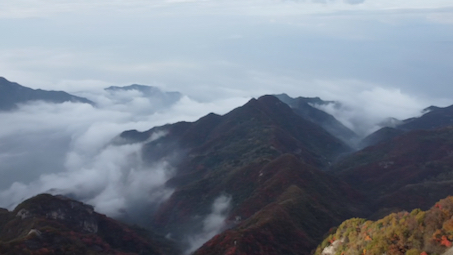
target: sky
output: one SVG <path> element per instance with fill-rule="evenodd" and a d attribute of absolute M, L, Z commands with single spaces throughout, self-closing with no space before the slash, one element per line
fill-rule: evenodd
<path fill-rule="evenodd" d="M 422 109 L 431 105 L 444 106 L 453 105 L 453 0 L 154 0 L 16 0 L 12 1 L 0 0 L 0 76 L 28 87 L 50 90 L 62 90 L 91 99 L 97 106 L 76 103 L 52 104 L 36 102 L 20 106 L 15 112 L 0 112 L 0 207 L 12 209 L 16 204 L 33 195 L 43 192 L 68 194 L 94 206 L 96 210 L 113 217 L 134 218 L 165 201 L 172 193 L 164 184 L 174 173 L 171 162 L 162 161 L 149 165 L 144 164 L 140 156 L 141 144 L 115 146 L 110 143 L 122 131 L 132 129 L 147 130 L 154 126 L 185 120 L 193 121 L 210 112 L 223 114 L 245 103 L 251 98 L 267 94 L 286 93 L 292 96 L 320 97 L 326 100 L 336 100 L 342 103 L 341 108 L 327 106 L 323 108 L 363 137 L 376 129 L 387 116 L 402 119 L 420 115 Z M 187 238 L 190 252 L 221 229 L 229 207 L 229 194 L 220 194 L 213 204 L 212 213 L 199 218 L 203 231 Z M 156 86 L 166 91 L 179 91 L 184 95 L 178 102 L 157 108 L 149 98 L 137 91 L 109 93 L 102 88 L 138 84 Z M 151 139 L 166 135 L 158 132 Z"/>
<path fill-rule="evenodd" d="M 383 89 L 392 95 L 399 94 L 410 97 L 420 104 L 435 103 L 446 105 L 453 103 L 452 69 L 453 65 L 453 2 L 449 0 L 263 0 L 149 0 L 110 1 L 98 0 L 88 1 L 36 0 L 4 1 L 0 2 L 0 31 L 2 38 L 0 45 L 0 75 L 29 87 L 75 92 L 113 85 L 146 84 L 179 91 L 196 99 L 206 101 L 222 97 L 252 96 L 256 97 L 264 94 L 285 92 L 293 96 L 319 96 L 331 100 L 354 100 L 356 95 Z"/>

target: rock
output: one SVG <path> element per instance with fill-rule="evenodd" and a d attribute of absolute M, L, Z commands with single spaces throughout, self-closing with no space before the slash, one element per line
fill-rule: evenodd
<path fill-rule="evenodd" d="M 23 219 L 30 218 L 32 215 L 29 211 L 25 209 L 21 209 L 16 215 L 16 217 L 21 217 L 21 219 Z"/>
<path fill-rule="evenodd" d="M 333 243 L 329 246 L 323 249 L 325 250 L 322 251 L 322 255 L 334 255 L 339 246 L 340 246 L 341 242 L 340 240 L 335 240 L 337 241 L 331 242 Z"/>

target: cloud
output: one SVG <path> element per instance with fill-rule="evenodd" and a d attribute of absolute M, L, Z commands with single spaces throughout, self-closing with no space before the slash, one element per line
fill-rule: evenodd
<path fill-rule="evenodd" d="M 202 223 L 203 227 L 201 232 L 196 234 L 190 235 L 188 238 L 189 247 L 184 254 L 190 254 L 200 247 L 206 242 L 217 234 L 221 232 L 225 226 L 225 221 L 228 215 L 229 210 L 231 206 L 231 196 L 223 194 L 216 198 L 211 207 L 211 213 L 203 218 Z"/>
<path fill-rule="evenodd" d="M 347 3 L 352 4 L 361 4 L 365 2 L 365 0 L 343 0 Z"/>
<path fill-rule="evenodd" d="M 424 1 L 366 1 L 361 4 L 351 4 L 359 1 L 329 0 L 322 3 L 309 1 L 277 1 L 273 0 L 255 1 L 208 1 L 172 2 L 162 0 L 148 1 L 60 1 L 37 1 L 25 0 L 21 6 L 15 1 L 6 2 L 5 10 L 11 8 L 24 13 L 42 13 L 45 18 L 9 20 L 0 26 L 0 33 L 15 35 L 4 38 L 0 52 L 0 68 L 4 76 L 35 88 L 52 89 L 62 89 L 75 92 L 96 87 L 137 83 L 156 85 L 180 91 L 198 100 L 208 100 L 215 97 L 246 96 L 258 96 L 258 92 L 279 93 L 280 84 L 256 78 L 256 73 L 264 73 L 272 79 L 277 76 L 299 81 L 353 79 L 402 88 L 406 91 L 441 96 L 453 93 L 451 68 L 452 60 L 447 57 L 452 50 L 446 42 L 451 41 L 451 26 L 446 25 L 452 12 L 453 2 L 444 0 Z M 428 90 L 426 84 L 431 84 L 436 88 Z M 45 14 L 54 10 L 57 14 Z"/>
<path fill-rule="evenodd" d="M 139 206 L 147 206 L 156 205 L 163 201 L 171 195 L 172 190 L 165 187 L 165 182 L 174 174 L 168 162 L 158 162 L 151 166 L 146 166 L 141 162 L 140 145 L 124 145 L 122 146 L 109 146 L 104 149 L 94 158 L 89 160 L 79 157 L 77 163 L 71 162 L 73 166 L 83 165 L 81 168 L 68 169 L 62 172 L 42 175 L 36 180 L 27 185 L 16 182 L 8 189 L 0 193 L 3 204 L 13 205 L 22 200 L 36 194 L 44 192 L 67 195 L 93 205 L 97 211 L 117 218 L 121 217 L 130 219 L 129 217 L 139 210 Z"/>
<path fill-rule="evenodd" d="M 155 104 L 155 98 L 149 98 L 138 91 L 130 91 L 110 93 L 103 90 L 80 92 L 96 102 L 97 108 L 87 104 L 70 103 L 54 104 L 35 102 L 20 106 L 16 111 L 0 113 L 0 118 L 9 124 L 0 130 L 0 174 L 2 178 L 0 182 L 0 207 L 12 208 L 25 199 L 42 192 L 68 195 L 94 206 L 96 210 L 111 216 L 139 223 L 145 213 L 149 214 L 152 209 L 171 195 L 172 189 L 165 188 L 165 182 L 174 175 L 173 162 L 167 161 L 144 163 L 141 157 L 141 144 L 112 145 L 110 141 L 123 131 L 131 129 L 146 130 L 156 126 L 183 120 L 193 121 L 211 112 L 222 114 L 246 102 L 249 98 L 240 98 L 207 102 L 197 102 L 185 96 L 173 104 Z M 151 139 L 157 139 L 166 133 L 152 134 Z"/>
<path fill-rule="evenodd" d="M 379 124 L 390 117 L 396 118 L 402 120 L 407 118 L 420 116 L 422 111 L 428 104 L 425 100 L 403 93 L 401 90 L 376 86 L 362 90 L 352 94 L 344 93 L 337 94 L 335 100 L 339 101 L 340 105 L 334 104 L 315 106 L 331 114 L 346 126 L 354 131 L 362 137 L 367 135 L 375 131 L 381 127 Z"/>
<path fill-rule="evenodd" d="M 121 14 L 132 12 L 138 13 L 171 8 L 181 14 L 190 13 L 206 14 L 213 11 L 216 13 L 242 13 L 266 15 L 273 13 L 277 13 L 285 10 L 287 14 L 296 12 L 303 13 L 322 13 L 334 10 L 347 10 L 353 8 L 347 5 L 353 5 L 366 2 L 364 0 L 323 0 L 301 1 L 296 0 L 292 1 L 278 1 L 266 0 L 262 1 L 246 0 L 219 1 L 207 0 L 161 0 L 145 1 L 139 0 L 106 2 L 101 0 L 91 1 L 59 1 L 55 0 L 47 1 L 24 0 L 4 3 L 0 12 L 0 17 L 7 18 L 17 18 L 46 17 L 63 13 L 102 13 L 114 12 Z M 420 1 L 400 0 L 396 1 L 386 0 L 382 0 L 377 3 L 369 0 L 364 7 L 370 10 L 386 10 L 390 8 L 394 9 L 423 8 L 434 8 L 451 7 L 453 4 L 448 1 L 442 0 Z M 326 9 L 326 6 L 319 6 L 319 2 L 329 6 L 333 9 Z M 168 12 L 163 15 L 170 15 Z"/>

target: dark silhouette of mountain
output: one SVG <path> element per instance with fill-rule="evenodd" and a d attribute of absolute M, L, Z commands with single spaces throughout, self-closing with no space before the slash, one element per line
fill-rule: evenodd
<path fill-rule="evenodd" d="M 395 137 L 404 133 L 404 131 L 402 130 L 390 127 L 384 127 L 369 135 L 360 141 L 358 148 L 364 148 L 368 146 L 375 145 L 381 142 L 390 140 Z"/>
<path fill-rule="evenodd" d="M 38 89 L 35 90 L 27 87 L 25 87 L 13 82 L 11 82 L 0 76 L 0 111 L 6 111 L 15 109 L 20 104 L 26 103 L 32 101 L 44 101 L 52 103 L 74 102 L 83 103 L 87 103 L 93 105 L 95 104 L 87 99 L 80 97 L 75 96 L 62 91 L 49 91 Z"/>
<path fill-rule="evenodd" d="M 321 167 L 329 165 L 342 153 L 349 152 L 350 148 L 342 142 L 328 133 L 321 127 L 296 115 L 288 106 L 272 96 L 264 96 L 258 99 L 253 99 L 243 106 L 236 109 L 223 116 L 211 113 L 193 123 L 183 122 L 154 128 L 144 132 L 139 132 L 133 130 L 124 132 L 119 136 L 129 142 L 145 141 L 154 133 L 164 131 L 167 135 L 144 146 L 144 158 L 151 161 L 155 161 L 164 155 L 168 155 L 175 151 L 185 151 L 190 150 L 197 153 L 206 153 L 214 147 L 227 147 L 241 150 L 224 151 L 229 154 L 226 158 L 242 157 L 248 152 L 257 150 L 261 146 L 268 147 L 262 149 L 274 154 L 291 153 L 302 155 L 306 161 Z M 272 149 L 268 145 L 273 145 Z"/>
<path fill-rule="evenodd" d="M 392 139 L 364 149 L 353 154 L 335 165 L 332 170 L 333 173 L 367 196 L 370 200 L 375 201 L 374 205 L 376 209 L 389 208 L 396 208 L 408 210 L 415 208 L 427 208 L 436 201 L 453 193 L 453 172 L 451 168 L 453 161 L 453 127 L 434 130 L 419 130 L 407 132 Z"/>
<path fill-rule="evenodd" d="M 280 94 L 275 96 L 288 105 L 293 109 L 295 113 L 304 118 L 312 122 L 317 124 L 322 127 L 328 132 L 334 136 L 351 145 L 355 145 L 359 139 L 358 135 L 351 130 L 345 126 L 331 115 L 312 106 L 315 105 L 319 105 L 338 104 L 334 101 L 322 101 L 319 97 L 313 98 L 308 98 L 302 97 L 292 98 L 285 94 Z"/>
<path fill-rule="evenodd" d="M 328 254 L 342 254 L 346 255 L 359 254 L 387 254 L 404 255 L 451 254 L 452 250 L 453 232 L 453 197 L 450 196 L 440 201 L 427 211 L 416 209 L 409 213 L 404 211 L 391 214 L 383 218 L 376 221 L 372 221 L 356 218 L 345 221 L 337 228 L 332 230 L 330 234 L 316 250 L 315 255 Z"/>
<path fill-rule="evenodd" d="M 104 89 L 111 93 L 119 93 L 127 91 L 137 91 L 154 103 L 156 106 L 160 107 L 169 106 L 179 101 L 183 96 L 180 92 L 165 92 L 160 89 L 156 87 L 149 86 L 143 85 L 134 84 L 132 85 L 120 87 L 118 86 L 112 86 Z"/>
<path fill-rule="evenodd" d="M 403 123 L 397 127 L 402 130 L 422 130 L 435 129 L 439 128 L 453 125 L 453 105 L 443 108 L 439 107 L 431 106 L 425 109 L 424 112 L 427 112 L 420 117 L 408 119 L 403 121 Z"/>
<path fill-rule="evenodd" d="M 306 254 L 316 243 L 331 225 L 355 213 L 359 214 L 364 210 L 351 201 L 360 201 L 360 196 L 341 181 L 322 173 L 320 169 L 325 168 L 333 163 L 340 154 L 350 151 L 349 147 L 316 124 L 299 116 L 288 106 L 273 96 L 264 96 L 258 99 L 252 99 L 246 104 L 222 116 L 210 114 L 193 123 L 183 122 L 154 128 L 145 132 L 127 131 L 120 136 L 128 142 L 147 141 L 154 133 L 165 132 L 165 136 L 145 144 L 143 148 L 143 158 L 151 163 L 160 160 L 175 161 L 176 175 L 166 183 L 175 189 L 170 199 L 162 204 L 154 217 L 154 227 L 178 240 L 184 240 L 187 234 L 196 233 L 202 229 L 200 217 L 210 214 L 213 203 L 219 195 L 226 194 L 231 197 L 231 205 L 227 216 L 233 227 L 237 218 L 249 225 L 237 225 L 260 231 L 270 227 L 275 228 L 266 231 L 276 230 L 274 238 L 284 230 L 278 226 L 299 222 L 294 231 L 304 234 L 305 238 L 300 247 L 306 247 L 297 254 Z M 264 247 L 274 250 L 284 250 L 292 244 L 290 239 L 285 242 L 263 243 Z M 319 201 L 323 196 L 328 196 L 330 202 Z M 267 221 L 271 224 L 253 224 L 257 221 Z M 214 251 L 210 253 L 204 251 L 200 254 L 219 254 Z M 318 225 L 315 219 L 322 219 Z M 298 209 L 308 211 L 298 213 Z M 280 219 L 281 213 L 287 216 Z M 287 203 L 283 208 L 280 203 Z M 271 252 L 263 254 L 275 254 Z"/>
<path fill-rule="evenodd" d="M 82 203 L 62 196 L 54 196 L 46 194 L 41 194 L 25 201 L 17 206 L 14 210 L 10 212 L 4 209 L 0 209 L 0 254 L 30 254 L 34 255 L 47 254 L 151 254 L 159 255 L 164 254 L 177 254 L 169 241 L 155 235 L 148 235 L 144 230 L 129 227 L 103 215 L 96 213 L 91 206 Z"/>
<path fill-rule="evenodd" d="M 359 147 L 362 148 L 373 145 L 383 141 L 386 141 L 404 132 L 415 130 L 429 130 L 436 129 L 453 125 L 453 105 L 448 107 L 443 108 L 434 106 L 431 106 L 423 110 L 424 114 L 420 117 L 416 117 L 400 121 L 393 119 L 392 123 L 391 128 L 385 127 L 373 133 L 367 137 L 362 140 Z"/>
<path fill-rule="evenodd" d="M 283 94 L 273 95 L 282 101 L 283 102 L 287 104 L 292 108 L 297 108 L 297 107 L 300 102 L 304 102 L 309 104 L 320 105 L 327 105 L 331 104 L 338 105 L 339 103 L 335 101 L 325 101 L 318 97 L 301 97 L 293 98 L 284 93 Z"/>

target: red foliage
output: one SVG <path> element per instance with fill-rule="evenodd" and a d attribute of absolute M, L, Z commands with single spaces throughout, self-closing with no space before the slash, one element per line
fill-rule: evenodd
<path fill-rule="evenodd" d="M 447 247 L 451 247 L 452 246 L 452 242 L 448 240 L 446 236 L 442 236 L 441 243 L 441 245 L 443 245 Z"/>
<path fill-rule="evenodd" d="M 330 244 L 332 244 L 336 239 L 334 236 L 330 241 L 329 239 Z"/>
<path fill-rule="evenodd" d="M 226 255 L 231 255 L 235 254 L 235 253 L 237 249 L 237 248 L 238 247 L 234 246 L 230 248 L 223 254 Z"/>

